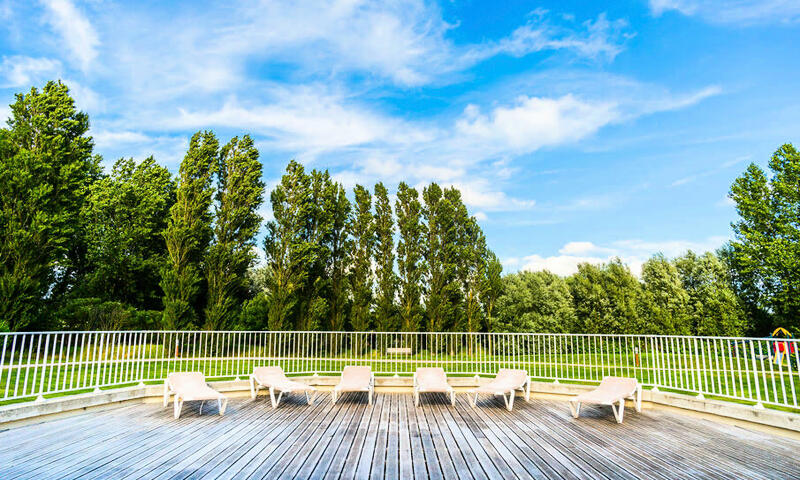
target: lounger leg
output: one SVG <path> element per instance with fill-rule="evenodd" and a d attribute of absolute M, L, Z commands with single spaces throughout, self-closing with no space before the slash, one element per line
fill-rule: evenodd
<path fill-rule="evenodd" d="M 414 402 L 416 407 L 419 407 L 419 392 L 416 390 L 414 390 Z"/>
<path fill-rule="evenodd" d="M 181 413 L 183 402 L 182 398 L 180 398 L 176 395 L 173 401 L 174 411 L 174 418 L 177 419 L 179 418 Z"/>
<path fill-rule="evenodd" d="M 641 413 L 642 407 L 641 403 L 642 401 L 642 391 L 641 386 L 637 387 L 637 388 L 635 400 L 635 409 L 637 413 Z"/>
<path fill-rule="evenodd" d="M 278 397 L 276 401 L 275 406 L 276 407 L 278 406 L 282 398 L 282 395 L 285 393 L 282 391 L 280 391 Z"/>
<path fill-rule="evenodd" d="M 525 388 L 525 401 L 528 402 L 530 398 L 530 393 L 531 383 L 530 378 L 528 378 Z"/>
<path fill-rule="evenodd" d="M 369 391 L 368 396 L 368 403 L 371 407 L 373 400 L 373 390 L 372 387 Z"/>
<path fill-rule="evenodd" d="M 617 423 L 622 423 L 623 419 L 624 411 L 624 404 L 625 400 L 621 399 L 617 408 L 615 408 L 615 406 L 612 402 L 611 406 Z"/>
<path fill-rule="evenodd" d="M 269 388 L 269 390 L 271 402 L 272 407 L 275 408 L 277 407 L 277 403 L 274 394 L 274 389 L 271 385 Z"/>
<path fill-rule="evenodd" d="M 332 404 L 335 405 L 336 401 L 337 394 L 336 390 L 333 390 L 332 393 L 332 397 L 331 395 L 332 400 Z"/>
<path fill-rule="evenodd" d="M 512 411 L 515 397 L 515 390 L 510 391 L 509 402 L 507 406 L 508 411 Z"/>
<path fill-rule="evenodd" d="M 451 401 L 451 405 L 454 406 L 455 406 L 455 391 L 453 390 L 451 390 L 450 395 Z"/>
<path fill-rule="evenodd" d="M 227 406 L 227 402 L 228 402 L 227 398 L 220 398 L 222 399 L 218 399 L 218 404 L 219 412 L 220 416 L 224 415 Z"/>
<path fill-rule="evenodd" d="M 569 401 L 568 403 L 573 417 L 575 418 L 579 418 L 581 404 L 582 403 L 578 402 Z"/>
<path fill-rule="evenodd" d="M 257 395 L 257 390 L 255 386 L 255 379 L 251 376 L 249 379 L 250 383 L 251 399 L 255 400 Z"/>
<path fill-rule="evenodd" d="M 473 397 L 470 397 L 471 402 L 470 402 L 472 407 L 474 408 L 477 405 L 478 393 L 476 392 L 473 399 Z"/>
<path fill-rule="evenodd" d="M 314 402 L 317 395 L 317 391 L 313 391 L 310 398 L 308 402 L 309 405 L 312 405 Z"/>
<path fill-rule="evenodd" d="M 169 398 L 169 389 L 167 381 L 165 380 L 164 384 L 163 403 L 163 407 L 167 407 L 168 406 Z"/>
<path fill-rule="evenodd" d="M 202 415 L 202 409 L 204 405 L 204 401 L 201 401 L 199 412 L 200 415 Z"/>

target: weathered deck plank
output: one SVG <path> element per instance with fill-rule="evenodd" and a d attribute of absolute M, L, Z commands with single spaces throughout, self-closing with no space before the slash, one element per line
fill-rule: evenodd
<path fill-rule="evenodd" d="M 178 421 L 158 404 L 132 405 L 0 431 L 0 475 L 1 479 L 122 478 L 132 479 L 291 478 L 299 479 L 402 478 L 426 479 L 463 478 L 496 478 L 545 479 L 568 478 L 629 479 L 638 478 L 788 478 L 797 476 L 796 453 L 800 447 L 799 441 L 665 411 L 629 412 L 620 426 L 604 408 L 586 408 L 580 420 L 573 420 L 563 402 L 534 399 L 516 402 L 514 412 L 506 412 L 501 402 L 487 399 L 474 409 L 462 395 L 453 408 L 444 396 L 426 395 L 418 408 L 409 394 L 377 394 L 373 406 L 367 406 L 366 395 L 350 394 L 332 406 L 329 394 L 321 394 L 313 406 L 306 405 L 302 396 L 287 399 L 275 410 L 265 400 L 233 399 L 225 416 L 220 418 L 212 405 L 201 417 L 195 406 L 188 405 Z"/>

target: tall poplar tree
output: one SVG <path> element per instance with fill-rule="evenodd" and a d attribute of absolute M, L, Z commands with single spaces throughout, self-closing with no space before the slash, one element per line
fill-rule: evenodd
<path fill-rule="evenodd" d="M 238 315 L 240 306 L 245 299 L 246 275 L 255 258 L 255 237 L 259 230 L 261 218 L 257 212 L 263 201 L 262 165 L 259 160 L 259 153 L 250 137 L 246 135 L 241 138 L 235 137 L 220 150 L 217 173 L 218 181 L 215 210 L 214 242 L 207 252 L 206 267 L 208 287 L 208 305 L 205 312 L 205 327 L 211 330 L 227 329 Z"/>
<path fill-rule="evenodd" d="M 347 198 L 345 189 L 339 183 L 333 182 L 328 185 L 325 201 L 325 208 L 330 218 L 330 231 L 328 243 L 329 255 L 328 259 L 327 276 L 330 280 L 329 326 L 332 331 L 343 331 L 346 324 L 346 310 L 349 293 L 349 283 L 346 273 L 348 252 L 352 247 L 347 226 L 351 208 L 351 204 Z"/>
<path fill-rule="evenodd" d="M 273 217 L 267 224 L 264 245 L 267 263 L 265 269 L 266 298 L 268 307 L 268 328 L 272 330 L 293 329 L 300 292 L 306 281 L 308 274 L 305 268 L 304 248 L 306 224 L 311 206 L 310 197 L 310 178 L 306 175 L 302 165 L 292 159 L 280 181 L 270 194 Z"/>
<path fill-rule="evenodd" d="M 306 216 L 304 223 L 303 242 L 297 246 L 297 252 L 307 274 L 300 296 L 298 307 L 298 323 L 297 328 L 301 330 L 318 330 L 324 328 L 330 307 L 329 299 L 327 293 L 330 286 L 330 281 L 327 268 L 329 264 L 331 254 L 330 245 L 330 238 L 333 226 L 333 218 L 330 211 L 326 207 L 326 198 L 330 193 L 332 187 L 329 172 L 312 170 L 309 176 L 308 205 L 304 210 Z"/>
<path fill-rule="evenodd" d="M 422 309 L 421 300 L 423 292 L 423 277 L 425 270 L 423 255 L 423 239 L 425 232 L 425 228 L 421 220 L 422 207 L 419 201 L 417 190 L 401 182 L 398 188 L 396 204 L 399 238 L 397 249 L 398 270 L 400 297 L 400 306 L 399 313 L 401 321 L 401 327 L 403 331 L 418 331 L 422 320 Z"/>
<path fill-rule="evenodd" d="M 164 235 L 167 247 L 167 264 L 162 271 L 161 285 L 164 292 L 164 304 L 163 321 L 166 329 L 182 329 L 196 327 L 198 323 L 196 300 L 201 291 L 202 279 L 201 262 L 212 237 L 212 217 L 210 209 L 212 203 L 214 191 L 212 182 L 217 168 L 219 144 L 214 134 L 209 131 L 195 133 L 191 138 L 189 148 L 180 166 L 176 202 L 170 210 L 170 218 Z"/>
<path fill-rule="evenodd" d="M 486 259 L 487 251 L 485 237 L 475 218 L 469 216 L 466 208 L 460 200 L 460 192 L 454 189 L 448 191 L 453 203 L 459 203 L 456 212 L 456 222 L 459 232 L 457 274 L 460 283 L 458 291 L 462 299 L 462 321 L 459 329 L 471 332 L 480 331 L 482 326 L 482 316 L 481 293 L 486 271 Z"/>
<path fill-rule="evenodd" d="M 427 322 L 426 329 L 431 332 L 443 331 L 447 322 L 453 312 L 449 300 L 448 288 L 453 272 L 443 257 L 447 231 L 453 227 L 452 218 L 448 218 L 442 200 L 442 190 L 437 183 L 431 183 L 428 187 L 424 188 L 423 193 L 424 206 L 423 213 L 427 226 L 424 250 L 424 255 L 427 266 L 426 275 L 428 289 L 425 299 L 425 306 Z"/>
<path fill-rule="evenodd" d="M 502 273 L 502 263 L 493 251 L 487 249 L 486 269 L 485 276 L 483 280 L 482 293 L 483 304 L 485 308 L 490 332 L 493 328 L 494 322 L 494 310 L 498 299 L 503 293 L 503 289 L 504 285 Z"/>
<path fill-rule="evenodd" d="M 370 330 L 371 326 L 372 304 L 373 296 L 372 263 L 376 249 L 375 223 L 372 213 L 372 200 L 370 192 L 361 185 L 356 185 L 354 189 L 355 204 L 348 222 L 348 229 L 352 238 L 349 260 L 349 277 L 353 300 L 350 319 L 351 326 L 354 331 L 361 332 Z"/>
<path fill-rule="evenodd" d="M 377 286 L 375 296 L 375 307 L 376 327 L 378 331 L 391 331 L 397 329 L 395 296 L 398 282 L 394 267 L 394 223 L 388 193 L 383 184 L 379 182 L 374 186 L 375 196 L 375 222 L 376 244 L 375 272 Z"/>

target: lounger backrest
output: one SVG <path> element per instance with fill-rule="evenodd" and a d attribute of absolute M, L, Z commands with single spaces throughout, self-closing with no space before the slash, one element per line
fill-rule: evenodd
<path fill-rule="evenodd" d="M 371 367 L 367 366 L 345 366 L 342 373 L 341 381 L 351 384 L 368 384 L 371 378 Z"/>
<path fill-rule="evenodd" d="M 199 387 L 206 387 L 206 383 L 205 378 L 202 372 L 178 372 L 169 374 L 168 378 L 168 382 L 171 388 L 175 391 L 181 391 L 190 390 Z"/>
<path fill-rule="evenodd" d="M 492 383 L 507 385 L 511 388 L 518 388 L 523 386 L 527 381 L 528 375 L 526 370 L 508 369 L 500 368 L 495 379 Z"/>
<path fill-rule="evenodd" d="M 443 368 L 439 367 L 421 367 L 416 369 L 416 377 L 418 385 L 438 385 L 447 383 L 447 378 Z"/>
<path fill-rule="evenodd" d="M 630 396 L 636 391 L 638 383 L 635 378 L 618 377 L 606 376 L 595 391 L 617 397 Z"/>
<path fill-rule="evenodd" d="M 263 366 L 254 368 L 254 375 L 260 383 L 268 384 L 279 383 L 288 380 L 285 375 L 281 367 L 277 366 Z"/>

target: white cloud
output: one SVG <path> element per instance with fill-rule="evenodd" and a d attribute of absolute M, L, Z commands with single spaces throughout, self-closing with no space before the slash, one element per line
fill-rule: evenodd
<path fill-rule="evenodd" d="M 484 221 L 488 220 L 488 216 L 485 212 L 481 211 L 479 211 L 474 213 L 474 218 L 479 221 Z"/>
<path fill-rule="evenodd" d="M 0 87 L 5 88 L 30 87 L 31 85 L 40 83 L 45 79 L 50 79 L 58 75 L 61 70 L 61 63 L 57 60 L 46 58 L 36 58 L 24 56 L 9 56 L 3 58 L 0 64 L 0 76 L 2 83 Z"/>
<path fill-rule="evenodd" d="M 147 135 L 139 132 L 129 131 L 110 131 L 102 130 L 100 131 L 92 131 L 91 134 L 97 148 L 103 148 L 116 147 L 128 144 L 149 142 L 153 140 Z"/>
<path fill-rule="evenodd" d="M 588 241 L 575 241 L 573 242 L 569 242 L 562 247 L 559 251 L 559 253 L 567 255 L 576 255 L 599 254 L 614 254 L 614 249 L 604 247 L 600 247 Z"/>
<path fill-rule="evenodd" d="M 719 200 L 715 205 L 719 207 L 725 207 L 727 208 L 736 206 L 736 202 L 733 199 L 726 195 L 726 196 Z"/>
<path fill-rule="evenodd" d="M 716 23 L 738 24 L 775 23 L 794 23 L 800 20 L 800 2 L 793 0 L 650 0 L 650 8 L 654 15 L 658 16 L 667 11 L 673 10 L 688 16 L 698 16 L 709 22 Z"/>
<path fill-rule="evenodd" d="M 509 150 L 519 152 L 530 152 L 545 146 L 551 146 L 581 139 L 595 132 L 600 128 L 620 118 L 620 113 L 615 102 L 591 101 L 581 100 L 572 95 L 566 95 L 559 98 L 548 98 L 520 96 L 513 105 L 495 107 L 490 114 L 482 114 L 477 106 L 471 104 L 465 108 L 463 116 L 456 124 L 456 130 L 461 137 L 473 143 L 496 146 L 498 150 Z"/>
<path fill-rule="evenodd" d="M 54 30 L 59 34 L 69 50 L 85 72 L 97 55 L 97 48 L 100 43 L 98 36 L 93 26 L 80 10 L 69 0 L 42 0 L 49 13 L 44 17 Z"/>
<path fill-rule="evenodd" d="M 675 257 L 683 254 L 688 250 L 699 252 L 712 251 L 718 248 L 727 241 L 728 237 L 710 237 L 700 242 L 682 240 L 655 242 L 650 242 L 634 239 L 616 241 L 607 246 L 599 246 L 591 242 L 585 241 L 568 242 L 559 251 L 559 255 L 545 256 L 535 254 L 519 258 L 511 258 L 504 261 L 504 265 L 508 270 L 531 271 L 548 270 L 559 275 L 568 276 L 578 271 L 578 265 L 582 263 L 600 264 L 608 262 L 614 258 L 618 258 L 629 267 L 633 275 L 640 276 L 643 263 L 655 254 L 662 253 L 668 257 Z"/>

